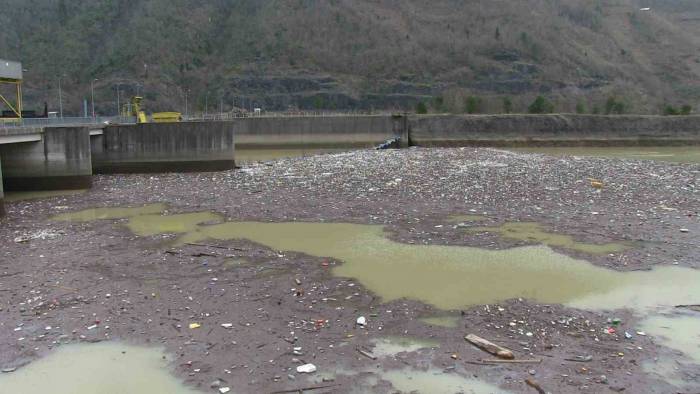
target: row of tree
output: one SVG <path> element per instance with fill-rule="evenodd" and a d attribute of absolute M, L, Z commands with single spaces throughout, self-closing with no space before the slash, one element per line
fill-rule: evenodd
<path fill-rule="evenodd" d="M 463 104 L 460 112 L 446 107 L 444 97 L 439 96 L 427 103 L 422 101 L 417 104 L 415 110 L 417 114 L 456 112 L 471 114 L 495 113 L 497 111 L 489 111 L 485 110 L 484 100 L 477 96 L 468 96 L 463 99 Z M 575 108 L 576 114 L 588 114 L 621 115 L 629 112 L 629 106 L 621 99 L 611 95 L 602 106 L 594 105 L 589 109 L 584 101 L 578 101 Z M 526 108 L 526 113 L 533 114 L 546 114 L 555 112 L 555 103 L 541 95 L 535 98 Z M 670 116 L 689 115 L 692 113 L 692 106 L 687 104 L 678 108 L 671 105 L 665 105 L 662 109 L 662 114 Z M 509 96 L 501 98 L 501 113 L 509 114 L 515 112 L 514 109 L 513 101 Z"/>

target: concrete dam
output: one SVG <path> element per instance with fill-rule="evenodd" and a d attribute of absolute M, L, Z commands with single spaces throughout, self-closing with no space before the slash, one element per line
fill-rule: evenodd
<path fill-rule="evenodd" d="M 653 116 L 539 115 L 378 115 L 372 116 L 282 117 L 261 117 L 219 121 L 59 127 L 9 128 L 0 130 L 0 213 L 4 212 L 3 191 L 27 191 L 89 188 L 92 174 L 213 171 L 235 169 L 236 152 L 249 149 L 322 148 L 370 148 L 392 139 L 400 141 L 400 146 L 492 146 L 496 147 L 525 146 L 659 146 L 700 145 L 700 116 L 669 117 Z"/>

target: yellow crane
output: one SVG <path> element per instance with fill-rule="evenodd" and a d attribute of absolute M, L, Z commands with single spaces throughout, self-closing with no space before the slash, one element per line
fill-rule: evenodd
<path fill-rule="evenodd" d="M 142 110 L 141 105 L 144 97 L 138 96 L 131 97 L 130 105 L 124 106 L 123 113 L 127 116 L 135 116 L 138 124 L 144 123 L 148 123 L 148 119 L 144 111 Z M 152 114 L 151 118 L 153 122 L 158 123 L 180 122 L 182 119 L 181 113 L 177 112 L 160 112 Z"/>
<path fill-rule="evenodd" d="M 144 97 L 139 96 L 135 96 L 131 98 L 131 99 L 129 104 L 124 105 L 122 112 L 125 116 L 132 116 L 136 117 L 138 123 L 149 123 L 145 113 L 141 108 L 141 103 Z"/>

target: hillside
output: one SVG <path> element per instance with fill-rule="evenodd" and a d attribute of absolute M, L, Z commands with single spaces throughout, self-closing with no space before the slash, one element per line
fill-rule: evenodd
<path fill-rule="evenodd" d="M 536 95 L 543 94 L 553 101 L 557 111 L 573 111 L 577 104 L 589 111 L 613 95 L 625 103 L 626 112 L 658 112 L 662 104 L 700 104 L 700 2 L 691 0 L 345 0 L 0 0 L 0 57 L 22 61 L 26 69 L 25 101 L 28 107 L 58 106 L 57 80 L 61 74 L 66 112 L 79 113 L 83 98 L 90 98 L 90 81 L 95 80 L 97 112 L 112 113 L 116 110 L 116 82 L 123 82 L 122 97 L 134 94 L 138 83 L 150 110 L 176 109 L 184 112 L 186 90 L 190 109 L 230 110 L 232 105 L 263 108 L 380 109 L 413 108 L 419 100 L 429 102 L 438 110 L 463 111 L 467 95 L 475 97 L 477 111 L 501 111 L 503 98 L 511 99 L 514 111 L 523 111 Z"/>

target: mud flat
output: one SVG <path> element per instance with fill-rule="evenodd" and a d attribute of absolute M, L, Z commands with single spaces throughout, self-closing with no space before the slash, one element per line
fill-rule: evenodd
<path fill-rule="evenodd" d="M 535 392 L 524 381 L 531 378 L 549 392 L 654 392 L 697 391 L 699 312 L 675 306 L 700 304 L 699 191 L 700 165 L 585 157 L 529 155 L 489 149 L 462 148 L 361 151 L 277 160 L 226 172 L 154 175 L 96 176 L 93 189 L 83 193 L 9 202 L 0 230 L 0 369 L 0 387 L 28 387 L 34 373 L 55 373 L 63 359 L 102 370 L 117 362 L 124 377 L 145 375 L 172 391 L 254 393 L 314 388 L 313 392 Z M 492 356 L 469 345 L 463 338 L 470 332 L 511 349 L 523 363 L 491 363 Z M 57 391 L 95 390 L 89 381 L 80 389 L 74 379 L 57 380 Z M 296 367 L 312 362 L 318 370 L 310 374 L 298 373 Z M 98 391 L 125 390 L 105 379 Z M 139 373 L 126 367 L 144 363 Z"/>

